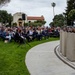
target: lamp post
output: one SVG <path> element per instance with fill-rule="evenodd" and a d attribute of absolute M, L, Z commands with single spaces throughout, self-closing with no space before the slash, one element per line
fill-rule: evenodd
<path fill-rule="evenodd" d="M 53 8 L 53 16 L 55 16 L 54 8 L 56 5 L 54 2 L 52 3 L 51 4 Z"/>

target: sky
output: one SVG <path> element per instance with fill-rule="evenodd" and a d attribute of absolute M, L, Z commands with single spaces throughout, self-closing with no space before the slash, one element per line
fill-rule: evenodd
<path fill-rule="evenodd" d="M 45 19 L 46 22 L 48 22 L 44 25 L 49 26 L 49 23 L 52 22 L 53 16 L 54 18 L 53 13 L 53 6 L 52 8 L 51 3 L 54 3 L 52 2 L 56 3 L 56 5 L 54 9 L 55 13 L 55 15 L 62 14 L 64 11 L 65 13 L 66 5 L 66 0 L 11 0 L 11 2 L 7 4 L 0 8 L 0 10 L 7 10 L 9 14 L 10 12 L 12 15 L 16 13 L 17 12 L 23 12 L 29 16 L 39 16 L 43 15 Z"/>

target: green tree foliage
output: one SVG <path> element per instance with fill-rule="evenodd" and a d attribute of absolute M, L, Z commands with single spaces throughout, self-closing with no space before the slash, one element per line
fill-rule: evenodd
<path fill-rule="evenodd" d="M 61 14 L 57 15 L 55 15 L 53 20 L 54 21 L 50 23 L 50 26 L 60 26 L 60 27 L 64 25 L 65 17 Z"/>
<path fill-rule="evenodd" d="M 29 26 L 29 23 L 24 23 L 25 28 L 27 26 Z"/>
<path fill-rule="evenodd" d="M 14 22 L 12 26 L 16 27 L 17 25 L 16 21 L 15 24 Z"/>
<path fill-rule="evenodd" d="M 4 23 L 8 21 L 7 20 L 8 15 L 7 11 L 3 10 L 0 10 L 0 22 Z"/>
<path fill-rule="evenodd" d="M 52 22 L 48 25 L 50 25 L 50 27 L 54 27 L 54 22 Z"/>
<path fill-rule="evenodd" d="M 24 24 L 24 26 L 36 26 L 34 27 L 38 26 L 41 26 L 45 24 L 46 22 L 47 21 L 42 21 L 38 20 L 40 21 L 35 21 L 33 22 L 29 21 L 29 22 Z"/>
<path fill-rule="evenodd" d="M 75 9 L 75 0 L 68 0 L 67 3 L 67 13 L 68 13 L 73 9 Z"/>
<path fill-rule="evenodd" d="M 75 9 L 73 9 L 69 12 L 68 17 L 68 19 L 73 20 L 74 22 L 75 18 Z"/>
<path fill-rule="evenodd" d="M 68 0 L 67 3 L 66 15 L 67 17 L 67 24 L 70 25 L 72 24 L 72 21 L 69 17 L 68 19 L 69 15 L 68 15 L 71 10 L 74 9 L 75 9 L 75 0 Z"/>
<path fill-rule="evenodd" d="M 35 27 L 36 26 L 41 26 L 45 24 L 47 22 L 45 21 L 40 21 L 42 20 L 38 21 L 40 20 L 34 22 Z"/>
<path fill-rule="evenodd" d="M 13 19 L 12 15 L 7 13 L 8 12 L 4 10 L 0 10 L 0 22 L 4 24 L 9 23 L 11 26 L 11 23 Z"/>
<path fill-rule="evenodd" d="M 0 0 L 0 5 L 2 6 L 11 1 L 9 0 Z"/>

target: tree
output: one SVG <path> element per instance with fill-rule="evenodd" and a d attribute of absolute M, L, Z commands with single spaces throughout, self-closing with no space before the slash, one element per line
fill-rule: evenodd
<path fill-rule="evenodd" d="M 45 24 L 46 22 L 47 21 L 38 20 L 33 22 L 41 25 L 41 26 Z"/>
<path fill-rule="evenodd" d="M 69 12 L 68 17 L 68 19 L 73 20 L 74 22 L 75 18 L 75 9 L 73 9 Z"/>
<path fill-rule="evenodd" d="M 9 0 L 0 0 L 0 6 L 2 6 L 11 1 Z"/>
<path fill-rule="evenodd" d="M 4 10 L 0 10 L 0 22 L 5 23 L 7 22 L 8 15 L 7 11 Z"/>
<path fill-rule="evenodd" d="M 4 24 L 9 23 L 11 26 L 11 23 L 13 19 L 11 14 L 7 14 L 9 13 L 5 10 L 0 10 L 0 22 Z"/>
<path fill-rule="evenodd" d="M 13 20 L 13 18 L 11 14 L 8 14 L 8 19 L 7 17 L 8 21 L 6 22 L 8 22 L 11 27 L 11 23 Z"/>
<path fill-rule="evenodd" d="M 49 25 L 50 27 L 54 27 L 54 22 L 51 22 Z"/>
<path fill-rule="evenodd" d="M 24 23 L 25 28 L 27 25 L 28 27 L 28 23 Z"/>
<path fill-rule="evenodd" d="M 50 23 L 50 26 L 57 26 L 55 27 L 59 26 L 60 26 L 60 27 L 64 25 L 65 17 L 61 14 L 57 15 L 55 15 L 53 19 L 53 22 Z"/>
<path fill-rule="evenodd" d="M 73 26 L 73 22 L 75 21 L 75 9 L 73 9 L 69 12 L 68 17 L 68 18 L 71 22 Z"/>
<path fill-rule="evenodd" d="M 67 25 L 71 25 L 72 23 L 72 21 L 67 17 L 70 15 L 68 15 L 71 10 L 74 9 L 75 9 L 75 0 L 68 0 L 67 3 L 66 13 L 67 19 Z"/>
<path fill-rule="evenodd" d="M 13 22 L 13 26 L 16 27 L 17 25 L 16 21 L 14 24 Z"/>

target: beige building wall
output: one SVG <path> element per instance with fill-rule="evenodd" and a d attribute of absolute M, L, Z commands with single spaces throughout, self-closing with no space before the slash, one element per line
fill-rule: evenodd
<path fill-rule="evenodd" d="M 41 17 L 37 16 L 28 16 L 24 13 L 20 12 L 16 13 L 13 15 L 13 20 L 12 24 L 15 23 L 17 23 L 17 26 L 24 26 L 24 22 L 25 23 L 33 22 L 39 20 L 40 21 L 44 21 L 44 19 L 43 14 Z M 24 18 L 24 14 L 25 16 L 25 21 Z"/>
<path fill-rule="evenodd" d="M 19 19 L 22 19 L 22 14 L 23 14 L 25 13 L 19 12 L 17 14 L 16 12 L 13 16 L 13 23 L 17 23 L 17 26 L 19 26 L 19 22 L 22 22 L 22 26 L 24 25 L 24 21 L 26 24 L 28 22 L 27 19 L 27 15 L 25 14 L 25 20 L 19 21 Z"/>

